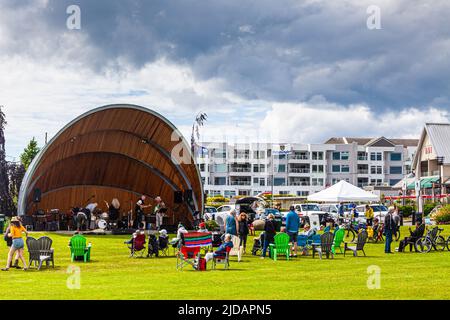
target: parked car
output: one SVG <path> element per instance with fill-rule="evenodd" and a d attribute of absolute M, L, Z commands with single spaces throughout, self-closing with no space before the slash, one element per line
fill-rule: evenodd
<path fill-rule="evenodd" d="M 320 210 L 318 204 L 312 203 L 306 203 L 304 204 L 294 204 L 295 209 L 297 213 L 301 220 L 301 227 L 303 227 L 306 223 L 310 224 L 311 221 L 318 221 L 322 222 L 328 215 L 328 213 Z M 285 221 L 286 216 L 288 212 L 283 212 L 283 220 Z"/>
<path fill-rule="evenodd" d="M 216 208 L 212 206 L 205 206 L 204 213 L 204 219 L 207 220 L 215 220 L 215 216 L 217 212 L 218 212 Z"/>
<path fill-rule="evenodd" d="M 369 206 L 373 209 L 374 213 L 374 218 L 382 219 L 383 222 L 384 220 L 385 215 L 386 216 L 388 212 L 388 208 L 385 206 L 381 204 L 369 204 Z M 359 217 L 362 218 L 360 221 L 361 223 L 363 219 L 365 223 L 365 206 L 367 205 L 359 205 L 355 207 L 357 208 L 356 209 L 359 214 Z"/>
<path fill-rule="evenodd" d="M 338 203 L 334 204 L 320 204 L 318 205 L 321 211 L 323 211 L 328 213 L 335 218 L 337 218 L 339 212 L 339 208 L 340 204 Z M 344 216 L 346 216 L 350 213 L 349 204 L 344 204 Z"/>
<path fill-rule="evenodd" d="M 221 231 L 224 232 L 225 226 L 225 220 L 230 211 L 238 209 L 236 207 L 236 205 L 232 204 L 226 204 L 228 205 L 224 205 L 217 208 L 217 212 L 216 212 L 214 220 L 216 221 L 219 226 Z"/>

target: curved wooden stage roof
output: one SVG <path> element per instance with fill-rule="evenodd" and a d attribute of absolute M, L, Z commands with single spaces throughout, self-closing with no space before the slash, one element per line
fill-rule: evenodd
<path fill-rule="evenodd" d="M 43 210 L 58 209 L 65 211 L 74 206 L 85 206 L 88 199 L 92 196 L 102 209 L 106 210 L 103 200 L 110 202 L 112 198 L 117 197 L 121 203 L 122 213 L 134 208 L 135 202 L 142 193 L 151 197 L 149 204 L 153 204 L 153 198 L 159 195 L 169 208 L 168 215 L 173 217 L 173 222 L 191 220 L 193 210 L 203 211 L 203 194 L 201 178 L 191 154 L 189 145 L 173 124 L 157 113 L 149 109 L 134 105 L 107 105 L 90 111 L 78 117 L 62 129 L 43 149 L 34 160 L 26 174 L 21 187 L 19 198 L 19 214 L 30 214 L 36 209 L 33 205 L 33 194 L 36 187 L 42 191 L 42 198 L 38 208 Z M 192 189 L 194 204 L 192 208 L 185 203 L 174 205 L 174 191 L 184 191 Z M 184 161 L 173 159 L 172 154 L 181 155 Z"/>

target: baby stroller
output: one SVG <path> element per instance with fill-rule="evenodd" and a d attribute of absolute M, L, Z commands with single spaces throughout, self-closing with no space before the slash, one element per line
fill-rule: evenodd
<path fill-rule="evenodd" d="M 262 252 L 264 240 L 265 234 L 263 231 L 258 238 L 254 238 L 254 241 L 252 251 L 252 255 L 257 255 Z"/>
<path fill-rule="evenodd" d="M 148 248 L 148 252 L 147 257 L 152 257 L 153 255 L 156 257 L 160 256 L 159 255 L 159 246 L 157 237 L 153 234 L 150 234 L 149 237 Z"/>
<path fill-rule="evenodd" d="M 135 257 L 139 256 L 142 257 L 144 253 L 145 248 L 146 238 L 144 233 L 141 234 L 138 234 L 129 241 L 125 243 L 127 243 L 130 250 L 130 257 Z"/>

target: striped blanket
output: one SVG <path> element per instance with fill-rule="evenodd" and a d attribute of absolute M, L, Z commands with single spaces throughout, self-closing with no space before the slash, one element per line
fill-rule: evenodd
<path fill-rule="evenodd" d="M 203 232 L 190 232 L 184 234 L 184 238 L 185 246 L 188 247 L 198 247 L 211 246 L 212 244 L 212 234 L 208 232 L 207 233 Z"/>

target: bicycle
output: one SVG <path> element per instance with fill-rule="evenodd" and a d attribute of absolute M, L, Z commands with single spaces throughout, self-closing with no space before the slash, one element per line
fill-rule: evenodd
<path fill-rule="evenodd" d="M 416 241 L 415 245 L 416 251 L 422 253 L 426 253 L 430 252 L 433 247 L 437 251 L 444 251 L 446 246 L 448 249 L 448 239 L 447 241 L 439 234 L 444 230 L 438 227 L 434 227 L 431 231 L 427 227 L 427 235 L 420 238 Z"/>
<path fill-rule="evenodd" d="M 449 236 L 446 241 L 447 248 L 450 252 L 450 236 Z"/>

